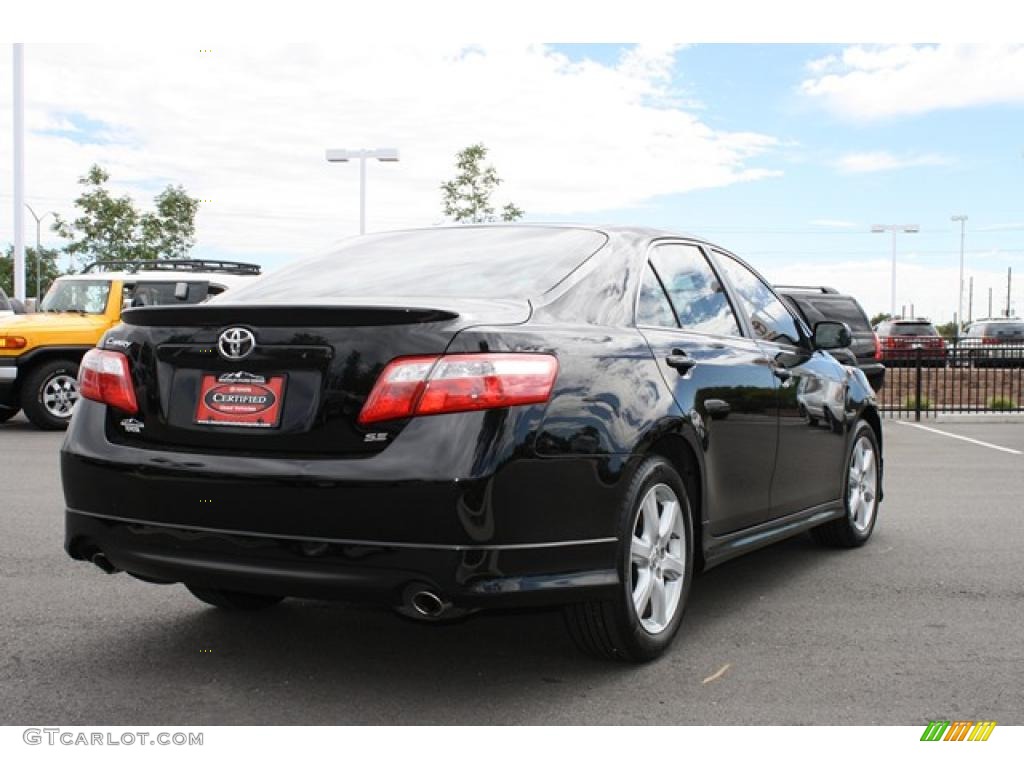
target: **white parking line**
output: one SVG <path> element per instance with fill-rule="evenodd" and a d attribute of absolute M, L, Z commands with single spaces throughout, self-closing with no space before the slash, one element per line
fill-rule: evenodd
<path fill-rule="evenodd" d="M 937 434 L 971 443 L 999 451 L 1016 455 L 1020 455 L 1024 452 L 1018 450 L 997 445 L 952 433 L 914 423 L 903 421 L 895 422 L 907 426 L 916 428 Z"/>

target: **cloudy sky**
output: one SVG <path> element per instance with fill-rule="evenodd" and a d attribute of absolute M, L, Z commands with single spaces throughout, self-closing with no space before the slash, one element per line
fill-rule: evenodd
<path fill-rule="evenodd" d="M 960 231 L 950 215 L 968 214 L 968 274 L 975 276 L 975 316 L 985 313 L 990 286 L 998 309 L 1005 303 L 1007 267 L 1015 268 L 1014 310 L 1024 310 L 1024 46 L 586 45 L 335 46 L 134 48 L 30 45 L 26 47 L 27 196 L 34 208 L 70 214 L 78 177 L 94 162 L 109 169 L 114 187 L 145 205 L 167 183 L 180 183 L 201 200 L 196 256 L 255 259 L 270 267 L 317 252 L 358 231 L 358 166 L 326 164 L 325 147 L 399 147 L 401 163 L 369 165 L 368 226 L 370 230 L 441 223 L 438 185 L 451 174 L 455 151 L 478 140 L 486 144 L 504 181 L 496 202 L 513 200 L 534 220 L 641 223 L 697 233 L 736 251 L 776 282 L 827 283 L 858 295 L 870 313 L 888 310 L 890 236 L 868 233 L 872 223 L 919 223 L 921 234 L 901 236 L 896 303 L 914 305 L 916 313 L 948 321 L 956 307 Z M 10 55 L 0 65 L 0 244 L 12 240 Z"/>

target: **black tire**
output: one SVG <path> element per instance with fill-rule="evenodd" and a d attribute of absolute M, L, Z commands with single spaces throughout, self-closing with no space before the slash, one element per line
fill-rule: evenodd
<path fill-rule="evenodd" d="M 856 422 L 844 465 L 843 499 L 846 512 L 844 517 L 828 522 L 809 531 L 812 537 L 818 544 L 838 548 L 853 548 L 861 546 L 868 541 L 876 524 L 881 490 L 881 453 L 878 447 L 877 437 L 872 427 L 864 420 Z M 870 518 L 865 525 L 858 525 L 855 519 L 855 510 L 851 508 L 850 479 L 850 467 L 855 449 L 862 440 L 867 440 L 873 451 L 874 488 Z"/>
<path fill-rule="evenodd" d="M 20 408 L 12 408 L 0 407 L 0 423 L 4 423 L 12 418 L 19 412 Z"/>
<path fill-rule="evenodd" d="M 643 662 L 655 659 L 668 648 L 679 629 L 686 607 L 693 575 L 694 538 L 693 533 L 691 495 L 679 475 L 668 461 L 660 457 L 650 457 L 640 465 L 633 477 L 619 513 L 618 592 L 616 599 L 576 603 L 566 606 L 564 612 L 567 628 L 576 645 L 587 654 L 605 659 L 633 662 Z M 655 633 L 646 630 L 634 605 L 632 590 L 634 567 L 631 554 L 633 537 L 641 512 L 641 504 L 649 492 L 659 486 L 667 486 L 674 494 L 680 506 L 682 536 L 678 536 L 683 563 L 682 576 L 670 581 L 682 581 L 681 590 L 674 613 L 663 629 Z"/>
<path fill-rule="evenodd" d="M 186 584 L 186 588 L 198 599 L 210 605 L 223 609 L 245 611 L 264 609 L 275 605 L 283 600 L 283 596 L 255 594 Z"/>
<path fill-rule="evenodd" d="M 71 413 L 69 408 L 66 416 L 61 416 L 46 406 L 47 386 L 56 381 L 64 383 L 77 379 L 78 363 L 67 359 L 43 361 L 28 372 L 21 387 L 21 404 L 26 416 L 33 425 L 44 430 L 61 430 L 66 428 L 70 420 Z M 74 383 L 74 395 L 77 399 L 77 383 Z"/>

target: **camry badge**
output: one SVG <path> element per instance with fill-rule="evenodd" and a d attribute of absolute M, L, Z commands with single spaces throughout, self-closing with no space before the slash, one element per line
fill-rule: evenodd
<path fill-rule="evenodd" d="M 238 327 L 228 329 L 221 333 L 218 342 L 218 348 L 222 356 L 231 360 L 240 360 L 249 355 L 255 347 L 255 339 L 253 333 L 247 329 Z"/>

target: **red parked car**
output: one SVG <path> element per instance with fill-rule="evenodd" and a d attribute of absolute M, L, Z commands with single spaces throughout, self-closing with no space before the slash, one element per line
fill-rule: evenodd
<path fill-rule="evenodd" d="M 920 319 L 911 319 L 883 321 L 874 327 L 881 345 L 882 360 L 886 366 L 916 365 L 917 350 L 920 349 L 921 365 L 932 367 L 946 367 L 948 355 L 947 343 L 929 320 Z"/>

